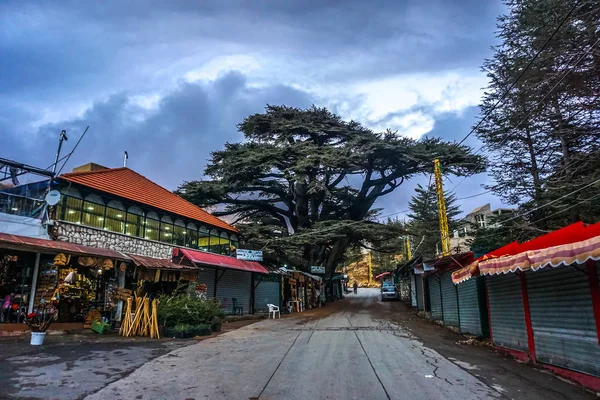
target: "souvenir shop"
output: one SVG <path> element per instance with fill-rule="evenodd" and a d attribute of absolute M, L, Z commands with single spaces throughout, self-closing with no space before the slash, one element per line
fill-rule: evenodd
<path fill-rule="evenodd" d="M 299 271 L 289 271 L 284 278 L 284 298 L 288 311 L 302 311 L 308 309 L 319 307 L 324 303 L 324 290 L 322 278 L 314 275 Z"/>
<path fill-rule="evenodd" d="M 53 259 L 52 257 L 43 255 L 39 256 L 34 253 L 25 252 L 7 249 L 0 249 L 0 323 L 18 323 L 23 321 L 22 314 L 29 311 L 32 284 L 34 268 L 36 261 L 36 257 L 40 257 L 43 262 Z"/>
<path fill-rule="evenodd" d="M 1 321 L 7 323 L 21 323 L 23 319 L 22 314 L 45 308 L 57 311 L 57 323 L 85 323 L 90 313 L 99 314 L 106 320 L 114 320 L 117 314 L 118 288 L 124 284 L 123 279 L 129 258 L 113 250 L 81 246 L 69 243 L 4 234 L 0 233 L 0 295 L 2 295 L 2 306 Z"/>
<path fill-rule="evenodd" d="M 113 320 L 115 316 L 117 301 L 118 276 L 114 261 L 110 259 L 85 256 L 81 257 L 73 256 L 63 253 L 59 253 L 50 261 L 40 265 L 40 270 L 34 303 L 34 308 L 50 302 L 58 312 L 57 322 L 85 322 L 88 314 L 93 311 L 98 311 L 105 320 Z M 122 262 L 118 268 L 126 269 L 126 264 Z"/>

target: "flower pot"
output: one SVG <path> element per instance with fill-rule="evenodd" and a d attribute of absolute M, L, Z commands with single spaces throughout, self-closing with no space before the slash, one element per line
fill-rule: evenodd
<path fill-rule="evenodd" d="M 46 334 L 46 332 L 31 332 L 31 339 L 30 344 L 33 345 L 42 345 L 44 341 Z"/>

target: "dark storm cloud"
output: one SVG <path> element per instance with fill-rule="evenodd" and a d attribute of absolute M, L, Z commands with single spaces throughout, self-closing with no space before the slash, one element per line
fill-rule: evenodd
<path fill-rule="evenodd" d="M 313 103 L 307 94 L 288 87 L 275 85 L 263 88 L 250 88 L 242 74 L 230 73 L 209 84 L 183 84 L 159 102 L 157 109 L 147 110 L 131 103 L 125 94 L 112 95 L 108 100 L 97 103 L 79 119 L 43 126 L 38 134 L 39 140 L 25 144 L 12 140 L 8 148 L 3 150 L 3 156 L 45 167 L 52 163 L 60 129 L 67 129 L 69 138 L 62 155 L 71 149 L 88 124 L 90 129 L 62 172 L 67 172 L 75 166 L 89 162 L 93 162 L 110 167 L 122 166 L 123 151 L 128 151 L 130 157 L 128 166 L 169 189 L 175 189 L 182 181 L 201 178 L 211 151 L 221 149 L 226 141 L 240 141 L 242 136 L 236 129 L 236 124 L 249 114 L 261 111 L 267 103 L 279 104 L 284 103 L 307 107 Z"/>
<path fill-rule="evenodd" d="M 61 1 L 35 3 L 9 2 L 0 7 L 0 51 L 3 60 L 0 64 L 0 76 L 11 78 L 1 80 L 0 87 L 2 95 L 33 96 L 35 92 L 47 99 L 58 92 L 65 97 L 70 90 L 85 93 L 106 91 L 106 85 L 132 86 L 132 80 L 139 85 L 159 85 L 173 68 L 194 66 L 194 60 L 225 53 L 251 52 L 277 57 L 294 58 L 316 67 L 310 73 L 315 77 L 340 81 L 402 72 L 427 71 L 478 65 L 493 39 L 490 24 L 499 11 L 498 2 L 474 0 L 424 0 L 371 2 L 357 1 L 258 2 L 133 1 L 129 2 L 106 1 L 88 3 Z"/>
<path fill-rule="evenodd" d="M 266 103 L 306 107 L 313 103 L 325 105 L 312 95 L 291 87 L 290 81 L 303 87 L 335 85 L 343 86 L 396 74 L 433 73 L 456 68 L 474 70 L 488 53 L 493 39 L 494 18 L 502 11 L 499 1 L 464 0 L 346 1 L 164 1 L 160 0 L 84 2 L 68 0 L 38 2 L 0 1 L 0 157 L 14 158 L 42 167 L 51 164 L 60 129 L 69 130 L 68 149 L 88 124 L 91 129 L 65 170 L 82 163 L 93 161 L 110 166 L 120 166 L 124 149 L 130 153 L 130 166 L 169 188 L 175 188 L 182 180 L 200 178 L 210 151 L 222 148 L 223 142 L 241 140 L 234 126 L 248 114 L 261 111 Z M 262 62 L 258 71 L 244 71 L 197 83 L 181 83 L 185 74 L 222 56 L 248 55 Z M 471 127 L 473 115 L 469 111 L 463 115 L 437 115 L 433 134 L 455 139 Z M 413 190 L 403 190 L 384 198 L 381 205 L 392 212 L 405 205 Z M 135 97 L 151 95 L 161 98 L 156 107 L 149 110 L 135 104 Z M 336 103 L 344 102 L 358 109 L 364 99 L 357 95 L 346 98 L 330 98 L 331 109 L 336 110 Z M 386 115 L 380 123 L 407 112 L 402 112 Z M 262 74 L 259 87 L 253 73 Z"/>

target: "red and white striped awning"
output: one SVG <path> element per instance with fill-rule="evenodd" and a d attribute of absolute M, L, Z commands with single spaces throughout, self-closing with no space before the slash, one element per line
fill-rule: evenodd
<path fill-rule="evenodd" d="M 480 262 L 478 267 L 481 275 L 495 275 L 500 274 L 513 273 L 518 270 L 523 271 L 530 269 L 534 271 L 548 266 L 557 267 L 562 265 L 583 264 L 590 260 L 600 260 L 600 235 L 593 238 L 573 243 L 550 247 L 538 250 L 527 251 L 514 255 L 502 257 Z"/>

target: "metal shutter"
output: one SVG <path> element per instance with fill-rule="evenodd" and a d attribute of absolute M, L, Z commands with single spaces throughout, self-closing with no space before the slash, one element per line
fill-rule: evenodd
<path fill-rule="evenodd" d="M 482 336 L 480 313 L 480 306 L 478 298 L 478 287 L 476 278 L 472 278 L 457 285 L 458 290 L 460 327 L 462 333 L 468 333 L 479 336 Z"/>
<path fill-rule="evenodd" d="M 431 318 L 434 320 L 443 320 L 443 315 L 442 304 L 440 287 L 439 276 L 430 276 L 428 279 L 429 290 L 431 313 Z"/>
<path fill-rule="evenodd" d="M 424 311 L 424 305 L 423 288 L 424 290 L 423 284 L 423 280 L 421 276 L 416 276 L 416 291 L 417 310 L 420 311 Z"/>
<path fill-rule="evenodd" d="M 451 272 L 444 272 L 441 277 L 441 284 L 443 308 L 443 314 L 444 324 L 459 327 L 459 315 L 458 302 L 456 288 L 452 281 Z"/>
<path fill-rule="evenodd" d="M 589 374 L 600 376 L 600 348 L 597 334 L 589 281 L 584 266 L 578 266 L 579 270 L 572 267 L 547 268 L 534 272 L 529 270 L 526 275 L 532 325 L 534 334 L 536 354 L 537 359 L 541 362 L 554 365 Z"/>
<path fill-rule="evenodd" d="M 213 268 L 203 267 L 199 272 L 198 276 L 197 283 L 203 283 L 208 287 L 206 292 L 207 298 L 213 298 L 214 296 L 215 269 Z"/>
<path fill-rule="evenodd" d="M 218 273 L 221 278 L 217 283 L 217 294 L 216 298 L 220 302 L 225 313 L 230 315 L 232 312 L 232 298 L 236 298 L 239 306 L 243 307 L 244 314 L 248 314 L 250 311 L 251 287 L 251 273 L 249 272 L 238 271 L 229 269 L 219 269 Z"/>
<path fill-rule="evenodd" d="M 281 298 L 280 282 L 281 276 L 276 276 L 280 281 L 271 280 L 267 280 L 265 276 L 258 284 L 255 289 L 254 300 L 254 308 L 255 312 L 268 312 L 268 308 L 267 304 L 271 304 L 280 307 L 280 296 Z M 259 276 L 255 277 L 255 281 L 261 278 Z"/>
<path fill-rule="evenodd" d="M 505 275 L 493 276 L 487 276 L 486 282 L 487 286 L 489 302 L 491 332 L 494 344 L 498 346 L 516 350 L 524 351 L 528 351 L 528 344 L 525 319 L 520 277 L 512 272 Z"/>
<path fill-rule="evenodd" d="M 417 305 L 416 286 L 416 280 L 414 275 L 412 274 L 411 273 L 410 278 L 411 300 L 411 305 L 414 307 L 418 306 Z"/>

